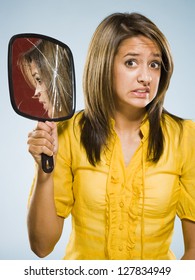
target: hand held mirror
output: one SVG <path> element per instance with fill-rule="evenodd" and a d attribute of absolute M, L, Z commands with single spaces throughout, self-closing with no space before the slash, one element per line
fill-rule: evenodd
<path fill-rule="evenodd" d="M 10 39 L 8 47 L 8 74 L 10 97 L 11 103 L 13 108 L 16 113 L 26 118 L 45 122 L 46 121 L 53 121 L 57 122 L 71 118 L 75 111 L 75 103 L 76 99 L 75 88 L 75 76 L 73 56 L 69 47 L 65 44 L 53 38 L 44 35 L 36 34 L 16 34 Z M 48 156 L 42 153 L 42 168 L 44 172 L 49 173 L 54 169 L 53 156 Z"/>

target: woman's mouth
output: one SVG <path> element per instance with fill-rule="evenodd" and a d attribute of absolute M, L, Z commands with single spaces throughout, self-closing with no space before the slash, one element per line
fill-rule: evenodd
<path fill-rule="evenodd" d="M 132 91 L 132 94 L 139 98 L 147 98 L 150 92 L 149 88 L 145 88 L 141 89 L 136 89 Z"/>
<path fill-rule="evenodd" d="M 46 112 L 48 110 L 47 105 L 45 102 L 42 102 L 43 107 Z"/>

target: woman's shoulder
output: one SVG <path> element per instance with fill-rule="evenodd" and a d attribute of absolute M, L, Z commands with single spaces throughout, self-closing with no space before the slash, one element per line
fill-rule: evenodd
<path fill-rule="evenodd" d="M 193 141 L 195 145 L 195 121 L 191 120 L 184 120 L 183 123 L 184 136 L 187 136 L 188 138 L 188 140 Z M 189 139 L 190 138 L 192 139 Z"/>
<path fill-rule="evenodd" d="M 189 130 L 195 131 L 195 121 L 193 120 L 185 120 L 184 119 L 183 124 L 186 129 L 191 129 Z"/>
<path fill-rule="evenodd" d="M 178 134 L 180 140 L 182 139 L 185 141 L 183 142 L 187 141 L 190 143 L 194 143 L 195 146 L 195 121 L 194 121 L 191 119 L 182 119 L 173 115 L 165 114 L 164 119 L 164 121 L 166 125 L 166 129 L 168 133 L 168 135 L 176 139 Z"/>
<path fill-rule="evenodd" d="M 76 129 L 76 131 L 79 127 L 79 125 L 82 115 L 83 117 L 83 110 L 81 111 L 79 111 L 74 114 L 70 119 L 59 122 L 57 126 L 58 126 L 58 133 L 60 134 L 66 131 L 72 131 Z"/>
<path fill-rule="evenodd" d="M 164 114 L 163 118 L 166 125 L 172 128 L 176 129 L 176 126 L 185 130 L 192 129 L 190 130 L 195 130 L 195 121 L 194 121 L 191 119 L 183 119 L 177 116 L 170 114 Z"/>

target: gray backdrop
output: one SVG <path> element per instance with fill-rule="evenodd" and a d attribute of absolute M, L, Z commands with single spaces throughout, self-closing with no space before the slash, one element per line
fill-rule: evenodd
<path fill-rule="evenodd" d="M 0 116 L 1 121 L 0 148 L 1 162 L 0 166 L 1 178 L 0 228 L 0 259 L 38 259 L 29 248 L 26 225 L 27 202 L 29 190 L 34 173 L 34 165 L 33 160 L 27 150 L 27 133 L 34 128 L 35 122 L 18 116 L 11 108 L 9 96 L 7 73 L 7 52 L 8 42 L 11 36 L 17 33 L 36 33 L 48 35 L 67 43 L 72 50 L 75 62 L 77 89 L 77 110 L 83 109 L 82 82 L 82 74 L 88 46 L 91 37 L 96 27 L 103 18 L 112 12 L 140 12 L 152 19 L 160 28 L 169 40 L 172 50 L 175 63 L 175 70 L 165 103 L 165 107 L 173 113 L 185 118 L 195 119 L 194 101 L 195 97 L 194 78 L 195 52 L 195 38 L 194 34 L 195 22 L 195 0 L 100 0 L 96 1 L 90 0 L 35 0 L 31 1 L 21 0 L 16 1 L 8 0 L 0 0 L 0 84 Z M 65 224 L 61 240 L 53 252 L 47 259 L 59 259 L 63 257 L 70 230 L 70 218 Z M 172 248 L 178 259 L 182 255 L 183 245 L 180 222 L 177 218 Z"/>

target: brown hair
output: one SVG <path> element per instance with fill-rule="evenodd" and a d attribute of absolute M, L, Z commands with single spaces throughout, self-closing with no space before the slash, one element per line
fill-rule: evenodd
<path fill-rule="evenodd" d="M 30 38 L 26 40 L 28 40 L 33 46 L 26 52 L 21 54 L 18 60 L 18 64 L 23 75 L 26 81 L 31 88 L 35 88 L 35 83 L 33 79 L 32 75 L 30 71 L 30 65 L 32 61 L 34 61 L 45 84 L 48 90 L 48 95 L 49 99 L 52 104 L 54 111 L 54 116 L 59 117 L 61 113 L 63 115 L 69 113 L 72 108 L 72 98 L 71 63 L 68 54 L 68 50 L 52 42 L 43 39 L 39 40 L 35 43 L 32 42 Z"/>
<path fill-rule="evenodd" d="M 107 145 L 107 141 L 111 134 L 111 128 L 110 119 L 113 115 L 115 109 L 113 93 L 113 66 L 114 58 L 121 42 L 128 38 L 141 35 L 150 39 L 156 43 L 161 51 L 162 57 L 162 68 L 158 91 L 156 96 L 152 102 L 146 106 L 148 118 L 150 124 L 148 154 L 148 158 L 157 163 L 163 151 L 163 134 L 161 126 L 162 114 L 166 112 L 163 108 L 164 97 L 169 85 L 173 70 L 173 62 L 169 46 L 165 37 L 155 24 L 145 16 L 137 13 L 114 13 L 104 19 L 97 28 L 92 38 L 89 48 L 84 71 L 83 84 L 86 108 L 80 122 L 81 130 L 81 142 L 85 149 L 90 163 L 94 165 L 100 161 L 101 151 L 103 147 Z M 181 119 L 169 114 L 179 123 Z"/>

